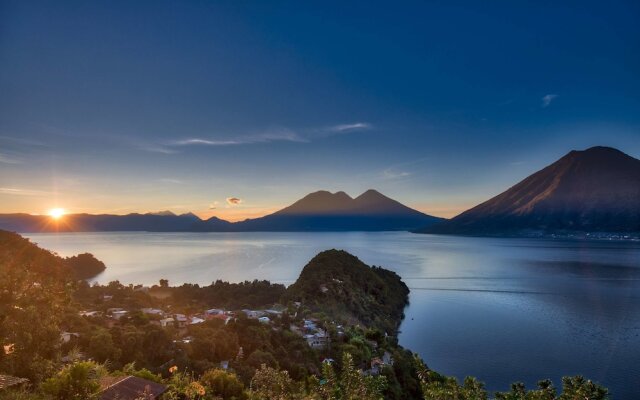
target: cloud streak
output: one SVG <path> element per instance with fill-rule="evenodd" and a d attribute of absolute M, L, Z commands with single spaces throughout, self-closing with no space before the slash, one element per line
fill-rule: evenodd
<path fill-rule="evenodd" d="M 345 124 L 341 124 L 333 126 L 328 129 L 331 132 L 335 132 L 339 133 L 360 130 L 364 130 L 371 129 L 371 124 L 362 122 L 356 122 L 358 123 Z"/>
<path fill-rule="evenodd" d="M 260 133 L 222 138 L 210 137 L 205 136 L 199 137 L 189 137 L 171 140 L 160 143 L 150 144 L 140 146 L 140 148 L 146 151 L 164 154 L 172 154 L 180 152 L 180 148 L 203 146 L 206 147 L 218 147 L 247 145 L 263 143 L 280 142 L 308 143 L 315 139 L 336 135 L 371 129 L 372 125 L 365 122 L 355 122 L 357 123 L 341 124 L 321 128 L 307 129 L 296 131 L 286 128 L 275 128 Z"/>
<path fill-rule="evenodd" d="M 0 163 L 9 164 L 21 164 L 22 162 L 21 160 L 14 158 L 5 154 L 0 153 Z"/>
<path fill-rule="evenodd" d="M 559 96 L 556 94 L 548 94 L 542 97 L 542 106 L 543 108 L 547 108 L 551 103 L 554 100 Z"/>
<path fill-rule="evenodd" d="M 44 191 L 26 189 L 16 188 L 4 187 L 0 187 L 0 195 L 28 196 L 47 196 L 52 194 L 52 193 Z"/>
<path fill-rule="evenodd" d="M 385 179 L 392 180 L 405 178 L 411 176 L 411 173 L 406 171 L 394 171 L 391 169 L 387 169 L 382 172 L 382 178 Z"/>
<path fill-rule="evenodd" d="M 200 138 L 196 137 L 170 141 L 164 144 L 170 146 L 232 146 L 250 144 L 274 142 L 278 141 L 299 142 L 306 142 L 307 140 L 299 135 L 295 132 L 285 128 L 280 129 L 275 129 L 259 134 L 240 136 L 230 139 Z"/>
<path fill-rule="evenodd" d="M 242 201 L 240 198 L 234 197 L 230 197 L 226 199 L 226 201 L 229 205 L 234 206 L 238 205 L 242 203 Z"/>

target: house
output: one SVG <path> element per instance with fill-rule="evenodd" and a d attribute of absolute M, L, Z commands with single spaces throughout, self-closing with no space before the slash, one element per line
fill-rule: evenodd
<path fill-rule="evenodd" d="M 372 359 L 370 364 L 371 366 L 370 371 L 369 369 L 368 374 L 373 375 L 378 375 L 381 371 L 385 364 L 384 363 L 380 358 L 377 357 Z"/>
<path fill-rule="evenodd" d="M 164 314 L 164 312 L 162 310 L 153 308 L 143 308 L 142 307 L 141 312 L 148 315 L 163 316 Z"/>
<path fill-rule="evenodd" d="M 163 327 L 174 326 L 175 322 L 175 320 L 174 319 L 169 317 L 170 318 L 165 318 L 160 320 L 160 326 Z"/>
<path fill-rule="evenodd" d="M 175 313 L 174 318 L 179 329 L 180 328 L 185 328 L 188 323 L 188 318 L 183 314 L 176 314 Z"/>
<path fill-rule="evenodd" d="M 111 318 L 117 320 L 118 320 L 123 316 L 127 314 L 127 311 L 122 308 L 109 308 L 107 311 L 108 314 L 110 314 Z"/>
<path fill-rule="evenodd" d="M 270 315 L 277 316 L 281 316 L 283 312 L 278 310 L 272 309 L 268 309 L 264 311 Z"/>
<path fill-rule="evenodd" d="M 162 394 L 167 390 L 167 386 L 148 380 L 132 376 L 124 377 L 107 377 L 100 380 L 101 390 L 99 400 L 134 400 L 142 398 L 149 400 L 154 400 L 159 399 Z"/>
<path fill-rule="evenodd" d="M 227 360 L 225 360 L 220 362 L 220 366 L 223 370 L 227 370 L 229 367 L 229 361 Z"/>
<path fill-rule="evenodd" d="M 386 351 L 385 351 L 382 357 L 382 360 L 385 365 L 387 365 L 391 366 L 394 364 L 394 360 L 390 352 Z"/>
<path fill-rule="evenodd" d="M 119 311 L 114 311 L 111 313 L 111 317 L 114 319 L 118 320 L 129 312 L 125 311 L 127 310 L 117 310 Z"/>
<path fill-rule="evenodd" d="M 265 315 L 265 311 L 255 310 L 243 309 L 242 312 L 244 312 L 248 318 L 252 319 L 256 319 Z"/>
<path fill-rule="evenodd" d="M 0 374 L 0 392 L 6 389 L 11 388 L 17 388 L 21 386 L 25 385 L 30 381 L 25 378 L 21 378 L 13 376 Z"/>
<path fill-rule="evenodd" d="M 265 316 L 261 317 L 259 317 L 258 320 L 261 323 L 265 324 L 269 324 L 271 321 L 269 317 Z"/>
<path fill-rule="evenodd" d="M 205 315 L 210 316 L 225 314 L 225 311 L 221 309 L 210 309 L 205 311 Z"/>
<path fill-rule="evenodd" d="M 61 342 L 64 343 L 68 343 L 73 338 L 78 338 L 79 336 L 79 334 L 78 333 L 68 332 L 63 332 L 60 334 Z"/>
<path fill-rule="evenodd" d="M 187 336 L 181 339 L 179 339 L 172 341 L 175 343 L 183 343 L 188 344 L 192 342 L 193 341 L 193 337 L 189 336 Z"/>
<path fill-rule="evenodd" d="M 305 335 L 304 337 L 307 341 L 308 345 L 312 348 L 317 349 L 321 349 L 326 347 L 328 343 L 328 336 L 323 332 L 317 332 L 319 333 Z"/>
<path fill-rule="evenodd" d="M 200 318 L 196 316 L 192 316 L 189 323 L 190 325 L 197 324 L 205 322 L 205 319 Z"/>
<path fill-rule="evenodd" d="M 317 330 L 317 326 L 315 322 L 311 320 L 304 320 L 303 325 L 304 328 L 308 330 L 314 331 Z"/>
<path fill-rule="evenodd" d="M 98 317 L 101 313 L 98 311 L 83 311 L 79 312 L 80 317 L 81 316 L 90 317 Z"/>
<path fill-rule="evenodd" d="M 103 295 L 102 299 L 104 300 L 102 301 L 109 301 L 113 299 L 113 296 L 111 295 Z"/>

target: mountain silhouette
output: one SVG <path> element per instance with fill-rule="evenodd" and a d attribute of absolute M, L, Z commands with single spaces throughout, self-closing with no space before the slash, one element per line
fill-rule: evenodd
<path fill-rule="evenodd" d="M 289 206 L 272 214 L 260 218 L 247 220 L 234 224 L 234 229 L 245 231 L 392 231 L 417 229 L 417 227 L 430 225 L 438 222 L 443 219 L 428 215 L 408 207 L 374 190 L 369 190 L 354 199 L 342 192 L 331 193 L 327 191 L 318 191 L 308 195 Z"/>
<path fill-rule="evenodd" d="M 215 217 L 204 220 L 192 213 L 177 215 L 169 211 L 164 211 L 141 214 L 114 215 L 68 214 L 57 222 L 47 215 L 11 214 L 0 214 L 0 228 L 16 232 L 115 231 L 188 232 L 231 232 L 254 231 L 368 231 L 411 230 L 441 221 L 440 218 L 430 216 L 408 207 L 371 189 L 354 199 L 343 192 L 332 193 L 325 191 L 314 192 L 278 212 L 259 218 L 232 223 Z"/>
<path fill-rule="evenodd" d="M 593 147 L 583 151 L 572 151 L 554 163 L 528 177 L 508 190 L 452 219 L 420 230 L 420 232 L 477 235 L 513 235 L 543 233 L 553 233 L 565 231 L 596 232 L 640 232 L 640 161 L 616 149 L 605 147 Z"/>

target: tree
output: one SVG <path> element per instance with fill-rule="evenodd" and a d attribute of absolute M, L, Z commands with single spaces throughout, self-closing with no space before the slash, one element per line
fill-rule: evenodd
<path fill-rule="evenodd" d="M 573 377 L 563 377 L 563 391 L 558 400 L 604 400 L 608 399 L 608 390 L 605 388 L 588 380 L 581 376 L 577 376 Z"/>
<path fill-rule="evenodd" d="M 320 400 L 376 400 L 383 399 L 383 392 L 386 386 L 386 378 L 382 376 L 366 376 L 354 366 L 353 359 L 349 353 L 343 353 L 342 370 L 338 379 L 332 367 L 328 362 L 323 365 L 323 379 L 316 382 L 315 387 L 312 391 L 312 398 Z"/>
<path fill-rule="evenodd" d="M 85 362 L 79 362 L 66 366 L 54 376 L 46 380 L 42 386 L 43 392 L 51 396 L 55 399 L 64 400 L 85 400 L 96 399 L 100 390 L 99 378 L 106 375 L 106 369 L 101 365 L 90 361 Z"/>
<path fill-rule="evenodd" d="M 256 372 L 251 382 L 251 389 L 252 399 L 261 400 L 291 400 L 296 399 L 299 389 L 290 377 L 287 371 L 279 371 L 264 364 Z"/>
<path fill-rule="evenodd" d="M 444 376 L 428 369 L 420 358 L 416 356 L 415 361 L 423 394 L 424 400 L 487 400 L 487 394 L 483 383 L 472 377 L 465 378 L 463 384 L 459 385 L 456 378 Z"/>
<path fill-rule="evenodd" d="M 207 393 L 220 397 L 225 400 L 243 400 L 247 398 L 243 384 L 234 373 L 229 372 L 219 369 L 214 369 L 206 371 L 201 377 L 200 381 L 205 387 L 207 389 Z"/>

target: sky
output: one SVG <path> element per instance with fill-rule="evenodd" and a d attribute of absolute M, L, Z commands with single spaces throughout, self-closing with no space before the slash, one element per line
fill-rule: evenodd
<path fill-rule="evenodd" d="M 450 217 L 497 194 L 574 149 L 606 144 L 640 159 L 640 2 L 636 1 L 467 1 L 402 2 L 198 1 L 0 1 L 0 212 L 45 213 L 56 206 L 71 212 L 120 213 L 168 210 L 238 220 L 268 214 L 316 190 L 344 191 L 355 197 L 370 188 L 429 214 Z"/>

